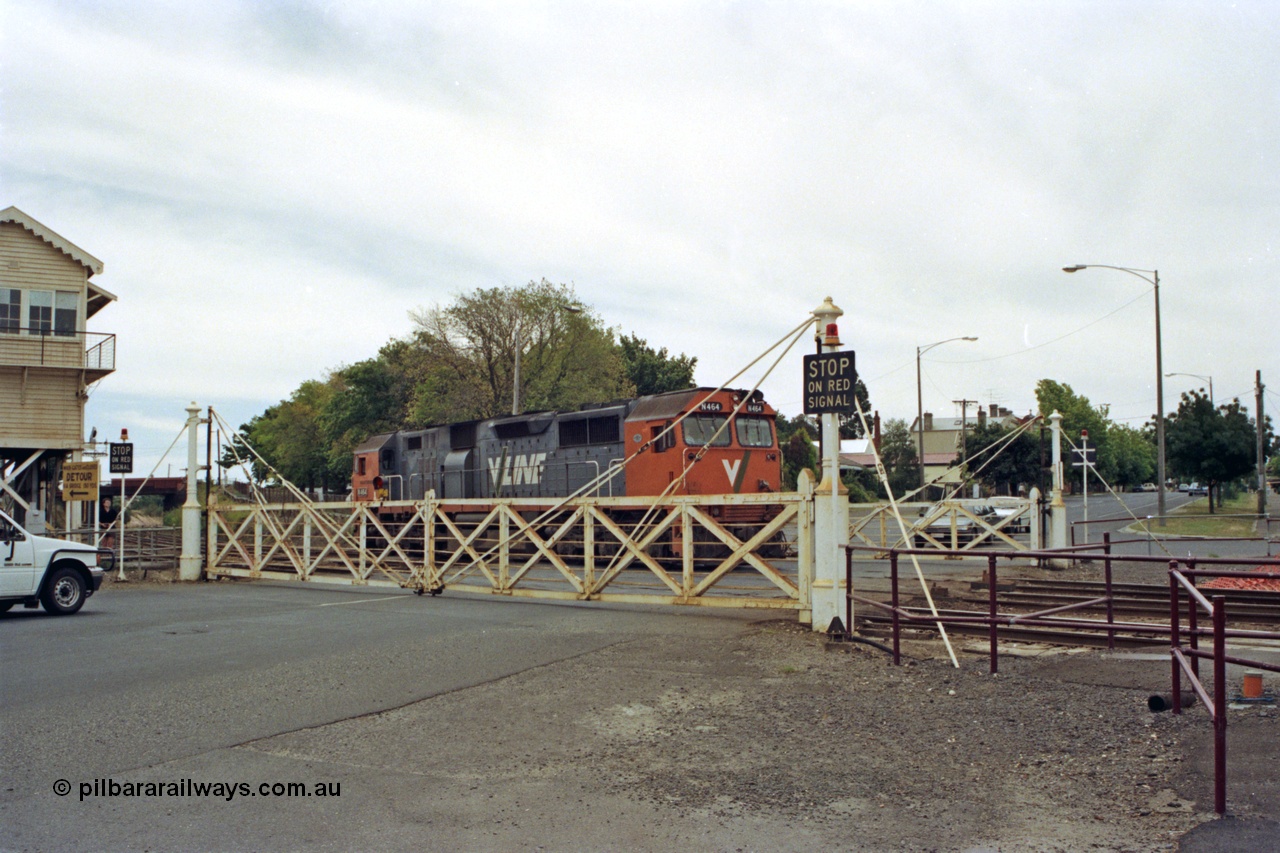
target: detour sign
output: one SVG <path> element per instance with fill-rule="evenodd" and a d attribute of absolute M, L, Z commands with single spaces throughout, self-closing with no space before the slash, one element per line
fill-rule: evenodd
<path fill-rule="evenodd" d="M 99 493 L 99 466 L 97 461 L 91 462 L 69 462 L 63 464 L 63 481 L 62 498 L 64 502 L 75 501 L 97 501 Z"/>

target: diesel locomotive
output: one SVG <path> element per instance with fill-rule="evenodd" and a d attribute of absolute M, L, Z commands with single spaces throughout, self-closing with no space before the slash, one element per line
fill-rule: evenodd
<path fill-rule="evenodd" d="M 688 495 L 774 492 L 782 490 L 781 459 L 775 429 L 776 412 L 757 392 L 695 388 L 590 406 L 574 412 L 540 412 L 464 422 L 372 436 L 355 449 L 351 499 L 366 502 L 421 500 L 431 491 L 438 499 L 563 497 L 579 493 L 598 496 L 646 496 L 662 494 Z M 685 469 L 701 453 L 696 465 Z"/>

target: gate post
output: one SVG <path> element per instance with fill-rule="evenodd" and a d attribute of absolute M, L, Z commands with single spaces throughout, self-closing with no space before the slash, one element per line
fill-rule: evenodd
<path fill-rule="evenodd" d="M 201 515 L 197 483 L 198 461 L 197 444 L 200 406 L 193 402 L 186 409 L 188 416 L 187 423 L 188 443 L 187 494 L 182 509 L 182 549 L 179 564 L 179 579 L 183 581 L 196 581 L 200 579 L 202 565 L 201 548 Z"/>
<path fill-rule="evenodd" d="M 812 472 L 806 468 L 800 471 L 797 478 L 797 490 L 802 497 L 797 515 L 797 566 L 800 609 L 798 613 L 798 621 L 802 624 L 813 625 L 812 588 L 815 572 L 814 560 L 815 556 L 813 526 L 815 518 L 814 483 Z"/>
<path fill-rule="evenodd" d="M 849 508 L 848 494 L 840 478 L 839 465 L 839 415 L 831 413 L 820 415 L 822 434 L 822 478 L 814 493 L 825 498 L 821 500 L 815 499 L 815 574 L 812 586 L 812 629 L 830 633 L 834 622 L 843 616 L 848 591 L 845 587 L 845 547 L 848 542 Z M 841 344 L 834 320 L 843 313 L 829 299 L 813 312 L 825 352 L 838 352 Z M 852 626 L 843 626 L 846 631 L 852 631 Z"/>
<path fill-rule="evenodd" d="M 1056 409 L 1050 416 L 1053 438 L 1052 442 L 1053 484 L 1050 505 L 1050 518 L 1049 547 L 1054 550 L 1065 549 L 1067 540 L 1067 531 L 1066 510 L 1063 498 L 1064 481 L 1061 454 L 1061 426 L 1062 416 Z M 1069 567 L 1070 560 L 1051 560 L 1051 565 L 1061 568 Z"/>

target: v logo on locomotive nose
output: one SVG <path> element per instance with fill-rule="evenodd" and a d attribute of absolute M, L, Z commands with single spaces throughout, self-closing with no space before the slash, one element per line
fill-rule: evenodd
<path fill-rule="evenodd" d="M 731 462 L 727 458 L 721 461 L 728 476 L 731 485 L 737 484 L 738 471 L 742 461 L 740 458 Z"/>

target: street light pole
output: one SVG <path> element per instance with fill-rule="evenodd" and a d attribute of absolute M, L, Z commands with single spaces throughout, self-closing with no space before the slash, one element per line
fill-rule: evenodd
<path fill-rule="evenodd" d="M 1213 387 L 1213 381 L 1212 376 L 1208 376 L 1195 374 L 1174 372 L 1164 374 L 1166 378 L 1176 376 L 1184 376 L 1201 379 L 1208 382 L 1209 390 L 1209 394 L 1211 403 L 1216 405 Z"/>
<path fill-rule="evenodd" d="M 920 473 L 920 485 L 922 489 L 926 484 L 924 457 L 924 440 L 921 373 L 921 356 L 931 349 L 946 343 L 962 340 L 971 342 L 978 341 L 978 337 L 966 336 L 948 339 L 917 347 L 917 387 L 918 417 L 917 424 Z"/>
<path fill-rule="evenodd" d="M 1166 526 L 1165 514 L 1166 510 L 1166 464 L 1163 389 L 1163 377 L 1161 333 L 1161 318 L 1159 296 L 1159 278 L 1157 270 L 1147 270 L 1100 264 L 1076 265 L 1062 268 L 1064 272 L 1071 273 L 1090 268 L 1106 268 L 1125 272 L 1141 279 L 1152 285 L 1154 298 L 1155 316 L 1156 379 L 1157 404 L 1156 423 L 1157 447 L 1157 500 L 1158 526 L 1162 527 Z"/>

